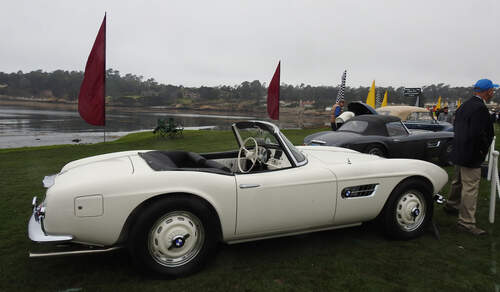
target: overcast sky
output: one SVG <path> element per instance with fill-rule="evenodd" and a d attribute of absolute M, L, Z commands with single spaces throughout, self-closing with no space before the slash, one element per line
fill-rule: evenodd
<path fill-rule="evenodd" d="M 281 83 L 338 86 L 343 69 L 348 69 L 347 86 L 369 86 L 374 78 L 378 86 L 400 86 L 413 87 L 441 83 L 457 86 L 471 86 L 477 79 L 486 78 L 500 82 L 500 0 L 470 1 L 433 0 L 407 1 L 312 1 L 259 0 L 241 1 L 236 0 L 176 1 L 102 1 L 98 0 L 70 1 L 3 0 L 0 5 L 0 72 L 43 70 L 83 70 L 89 53 L 104 15 L 107 10 L 107 67 L 127 73 L 152 77 L 161 83 L 189 86 L 235 85 L 245 81 L 258 80 L 269 83 L 278 61 L 281 60 Z"/>

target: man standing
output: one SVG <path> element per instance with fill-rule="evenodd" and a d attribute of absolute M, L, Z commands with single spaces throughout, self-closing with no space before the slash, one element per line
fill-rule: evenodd
<path fill-rule="evenodd" d="M 344 105 L 344 101 L 345 100 L 341 99 L 332 107 L 331 116 L 331 125 L 332 131 L 336 131 L 337 130 L 336 119 L 342 112 L 342 108 Z"/>
<path fill-rule="evenodd" d="M 441 121 L 450 122 L 451 120 L 449 113 L 449 111 L 448 107 L 444 107 L 442 111 L 439 113 L 438 117 L 438 121 Z"/>
<path fill-rule="evenodd" d="M 455 165 L 455 174 L 452 182 L 448 200 L 443 209 L 449 213 L 458 213 L 458 228 L 478 236 L 487 233 L 476 226 L 475 215 L 481 175 L 481 165 L 487 154 L 494 135 L 493 125 L 487 108 L 485 104 L 494 96 L 494 88 L 499 86 L 488 79 L 482 79 L 477 81 L 474 87 L 475 95 L 461 105 L 456 112 L 454 124 L 454 130 L 455 134 L 453 142 L 453 149 L 451 154 L 451 158 Z"/>

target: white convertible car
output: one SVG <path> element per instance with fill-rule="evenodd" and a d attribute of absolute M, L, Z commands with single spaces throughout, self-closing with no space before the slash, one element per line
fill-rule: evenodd
<path fill-rule="evenodd" d="M 199 270 L 213 252 L 218 242 L 234 243 L 302 233 L 360 225 L 364 222 L 379 218 L 389 236 L 401 239 L 410 239 L 422 234 L 432 217 L 434 201 L 441 197 L 437 194 L 448 180 L 447 172 L 435 165 L 421 160 L 387 159 L 343 148 L 308 146 L 293 146 L 274 124 L 260 121 L 245 121 L 234 124 L 232 128 L 240 148 L 229 152 L 203 154 L 181 151 L 127 151 L 96 156 L 70 162 L 57 174 L 43 179 L 47 189 L 44 200 L 38 206 L 35 196 L 33 214 L 29 222 L 29 238 L 35 242 L 68 243 L 82 248 L 73 251 L 29 254 L 33 257 L 109 251 L 123 247 L 128 248 L 134 261 L 140 266 L 154 272 L 170 276 L 184 276 Z"/>

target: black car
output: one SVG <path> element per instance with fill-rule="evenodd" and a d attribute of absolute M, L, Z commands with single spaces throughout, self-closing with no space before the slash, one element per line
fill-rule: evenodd
<path fill-rule="evenodd" d="M 437 158 L 442 165 L 450 165 L 449 155 L 452 146 L 453 132 L 437 132 L 417 130 L 409 131 L 399 118 L 394 116 L 374 115 L 360 115 L 352 118 L 346 122 L 336 131 L 329 131 L 321 132 L 309 135 L 304 140 L 304 145 L 335 146 L 349 148 L 360 152 L 372 154 L 390 158 L 407 158 L 427 160 L 431 160 Z"/>
<path fill-rule="evenodd" d="M 363 102 L 351 102 L 348 106 L 348 111 L 353 112 L 356 116 L 368 114 L 381 115 L 390 115 L 399 117 L 408 129 L 438 131 L 446 131 L 453 132 L 453 126 L 451 123 L 444 121 L 438 121 L 429 110 L 420 107 L 412 106 L 386 106 L 375 109 Z"/>

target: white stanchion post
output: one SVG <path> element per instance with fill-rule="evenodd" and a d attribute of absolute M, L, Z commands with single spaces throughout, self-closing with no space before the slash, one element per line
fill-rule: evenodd
<path fill-rule="evenodd" d="M 497 192 L 500 200 L 500 179 L 497 179 Z"/>
<path fill-rule="evenodd" d="M 491 174 L 493 159 L 493 153 L 495 150 L 496 136 L 494 136 L 492 142 L 490 146 L 490 149 L 488 155 L 486 159 L 488 162 L 488 167 L 487 180 L 490 181 L 491 179 Z"/>
<path fill-rule="evenodd" d="M 493 224 L 495 219 L 495 208 L 496 200 L 497 186 L 499 182 L 498 173 L 498 160 L 499 152 L 497 151 L 492 151 L 492 157 L 490 157 L 491 171 L 491 180 L 490 201 L 489 218 L 489 222 Z"/>

